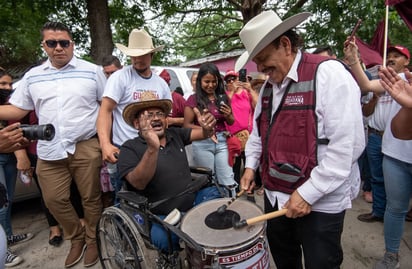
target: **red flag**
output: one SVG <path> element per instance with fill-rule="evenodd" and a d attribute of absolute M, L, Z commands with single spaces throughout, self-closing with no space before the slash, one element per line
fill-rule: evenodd
<path fill-rule="evenodd" d="M 381 54 L 380 54 L 372 48 L 368 44 L 357 37 L 356 40 L 356 44 L 358 48 L 362 62 L 364 63 L 367 68 L 377 65 L 382 65 L 383 59 Z"/>
<path fill-rule="evenodd" d="M 408 0 L 409 1 L 403 0 L 386 0 L 385 4 L 388 5 L 394 6 L 400 16 L 411 31 L 412 31 L 412 1 Z"/>
<path fill-rule="evenodd" d="M 378 23 L 378 24 L 373 37 L 372 38 L 370 42 L 370 48 L 376 51 L 381 55 L 383 55 L 384 51 L 384 40 L 385 36 L 384 32 L 385 26 L 385 21 L 383 20 Z"/>

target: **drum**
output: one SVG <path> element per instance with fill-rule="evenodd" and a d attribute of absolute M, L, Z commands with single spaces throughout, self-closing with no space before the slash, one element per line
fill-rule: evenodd
<path fill-rule="evenodd" d="M 266 222 L 262 222 L 254 225 L 248 226 L 238 229 L 233 229 L 233 222 L 258 216 L 263 214 L 263 211 L 255 204 L 245 200 L 239 199 L 232 202 L 230 198 L 220 198 L 203 203 L 193 208 L 184 215 L 181 224 L 181 230 L 191 237 L 198 244 L 203 247 L 204 251 L 200 253 L 187 245 L 185 246 L 186 256 L 188 267 L 197 269 L 208 268 L 256 269 L 269 268 L 269 254 L 265 235 Z M 223 205 L 228 205 L 224 213 L 218 212 L 218 209 Z"/>

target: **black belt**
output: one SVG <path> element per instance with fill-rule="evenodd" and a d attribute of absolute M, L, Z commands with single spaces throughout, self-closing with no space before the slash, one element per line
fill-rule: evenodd
<path fill-rule="evenodd" d="M 368 126 L 368 134 L 374 133 L 375 134 L 380 135 L 378 136 L 383 136 L 384 131 L 380 131 L 371 127 Z"/>

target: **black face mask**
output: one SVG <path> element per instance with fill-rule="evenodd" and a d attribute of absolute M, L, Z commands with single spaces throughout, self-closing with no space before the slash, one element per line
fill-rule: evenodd
<path fill-rule="evenodd" d="M 8 97 L 11 95 L 12 91 L 11 90 L 1 89 L 0 90 L 0 104 L 4 104 L 8 99 Z"/>

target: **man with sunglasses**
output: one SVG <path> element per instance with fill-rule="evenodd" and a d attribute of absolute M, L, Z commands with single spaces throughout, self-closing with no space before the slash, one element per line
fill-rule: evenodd
<path fill-rule="evenodd" d="M 65 239 L 71 240 L 71 248 L 65 262 L 65 268 L 73 266 L 82 259 L 84 253 L 84 266 L 93 266 L 98 260 L 96 240 L 96 225 L 100 217 L 102 208 L 100 197 L 100 182 L 101 152 L 97 138 L 95 123 L 106 80 L 101 67 L 77 58 L 73 55 L 74 45 L 71 32 L 67 26 L 58 22 L 46 22 L 41 30 L 42 47 L 48 56 L 48 60 L 41 65 L 33 68 L 25 74 L 10 100 L 11 105 L 2 106 L 0 110 L 0 118 L 18 120 L 34 109 L 38 116 L 40 124 L 53 124 L 56 132 L 55 136 L 51 141 L 39 140 L 37 146 L 38 161 L 36 170 L 45 203 L 50 211 L 63 228 Z M 70 201 L 70 186 L 73 179 L 78 187 L 82 200 L 85 218 L 85 227 L 81 225 L 79 218 Z"/>

